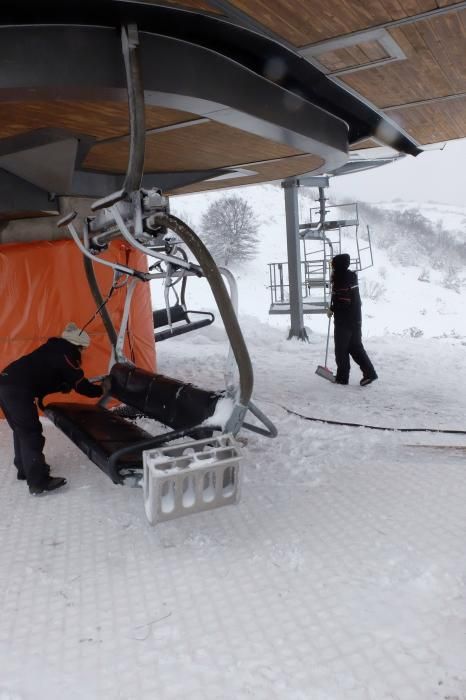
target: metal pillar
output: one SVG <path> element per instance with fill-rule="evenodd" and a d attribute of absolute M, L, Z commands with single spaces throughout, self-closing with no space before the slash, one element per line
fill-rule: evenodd
<path fill-rule="evenodd" d="M 325 222 L 326 212 L 325 204 L 326 200 L 325 195 L 325 191 L 324 187 L 319 187 L 319 206 L 320 222 L 323 226 Z"/>
<path fill-rule="evenodd" d="M 299 183 L 295 178 L 291 180 L 285 180 L 282 184 L 285 195 L 285 205 L 287 240 L 290 319 L 290 327 L 288 339 L 295 338 L 308 341 L 307 333 L 304 327 L 302 292 L 301 261 L 301 257 L 299 229 L 298 191 Z"/>

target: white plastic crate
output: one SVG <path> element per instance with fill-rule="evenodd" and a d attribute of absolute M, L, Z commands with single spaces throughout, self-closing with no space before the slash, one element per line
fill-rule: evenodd
<path fill-rule="evenodd" d="M 226 434 L 218 437 L 186 442 L 180 444 L 144 451 L 143 456 L 144 473 L 143 480 L 144 505 L 147 518 L 152 525 L 183 516 L 237 503 L 240 497 L 240 481 L 241 477 L 240 464 L 240 447 L 231 434 Z"/>

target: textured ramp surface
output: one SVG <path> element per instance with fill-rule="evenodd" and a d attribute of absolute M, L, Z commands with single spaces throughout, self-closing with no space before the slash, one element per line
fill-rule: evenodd
<path fill-rule="evenodd" d="M 120 700 L 160 699 L 225 700 L 248 698 L 287 700 L 463 700 L 466 696 L 466 598 L 465 594 L 466 476 L 464 458 L 436 453 L 416 465 L 415 449 L 402 448 L 398 437 L 358 430 L 348 453 L 328 454 L 328 441 L 342 434 L 327 426 L 314 426 L 307 436 L 309 458 L 301 442 L 299 459 L 293 459 L 298 429 L 303 439 L 303 425 L 276 409 L 282 435 L 273 442 L 250 438 L 242 503 L 151 528 L 145 521 L 140 490 L 115 486 L 51 425 L 46 426 L 48 456 L 52 464 L 67 464 L 56 472 L 69 477 L 70 487 L 42 498 L 31 498 L 10 467 L 8 427 L 0 422 L 1 463 L 0 518 L 0 696 L 1 700 L 53 699 Z"/>

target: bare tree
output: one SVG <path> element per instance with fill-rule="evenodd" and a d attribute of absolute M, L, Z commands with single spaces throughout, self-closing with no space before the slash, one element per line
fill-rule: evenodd
<path fill-rule="evenodd" d="M 461 289 L 465 283 L 465 279 L 460 278 L 460 271 L 457 266 L 449 265 L 445 272 L 443 277 L 442 284 L 445 288 L 452 290 L 459 294 L 461 293 Z"/>
<path fill-rule="evenodd" d="M 418 277 L 418 281 L 426 282 L 429 283 L 430 281 L 430 272 L 427 268 L 423 268 L 421 272 Z"/>
<path fill-rule="evenodd" d="M 240 263 L 245 262 L 255 257 L 258 240 L 258 221 L 251 206 L 242 197 L 235 195 L 221 197 L 210 205 L 202 217 L 201 224 L 202 238 L 218 264 L 227 266 L 233 263 Z"/>
<path fill-rule="evenodd" d="M 362 279 L 359 284 L 361 296 L 366 297 L 372 300 L 376 301 L 382 298 L 386 292 L 386 288 L 384 284 L 378 281 Z"/>

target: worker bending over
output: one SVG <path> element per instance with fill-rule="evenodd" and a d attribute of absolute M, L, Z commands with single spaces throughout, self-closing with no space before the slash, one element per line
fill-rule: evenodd
<path fill-rule="evenodd" d="M 0 406 L 13 433 L 14 447 L 14 462 L 19 480 L 26 480 L 31 494 L 36 495 L 57 489 L 66 484 L 66 478 L 50 476 L 50 468 L 45 460 L 43 452 L 45 442 L 36 402 L 40 403 L 47 394 L 58 392 L 67 393 L 73 390 L 85 396 L 98 398 L 102 395 L 102 387 L 91 383 L 85 378 L 81 365 L 81 353 L 91 345 L 89 335 L 80 329 L 73 323 L 68 323 L 60 337 L 53 337 L 32 352 L 21 357 L 7 366 L 0 374 Z"/>

